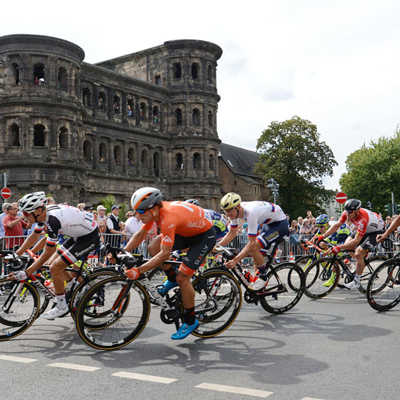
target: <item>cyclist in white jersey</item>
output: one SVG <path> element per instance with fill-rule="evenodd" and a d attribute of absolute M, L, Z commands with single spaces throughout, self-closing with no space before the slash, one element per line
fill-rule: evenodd
<path fill-rule="evenodd" d="M 252 288 L 257 291 L 265 285 L 264 278 L 266 274 L 266 267 L 264 264 L 264 257 L 259 250 L 263 249 L 268 250 L 272 244 L 289 234 L 289 224 L 286 216 L 282 209 L 278 205 L 264 201 L 258 201 L 242 202 L 241 197 L 237 194 L 232 192 L 227 194 L 220 200 L 221 207 L 231 220 L 229 232 L 225 235 L 219 243 L 221 246 L 225 246 L 235 238 L 239 232 L 239 226 L 240 220 L 246 221 L 248 225 L 248 242 L 240 252 L 230 261 L 225 265 L 229 268 L 232 268 L 245 257 L 249 255 L 254 258 L 255 266 L 259 272 L 259 279 L 253 283 Z"/>
<path fill-rule="evenodd" d="M 42 318 L 51 319 L 64 315 L 68 310 L 65 295 L 64 281 L 70 279 L 64 268 L 86 256 L 101 244 L 97 225 L 92 214 L 67 205 L 52 205 L 46 206 L 47 200 L 44 192 L 34 192 L 26 195 L 18 201 L 19 209 L 31 223 L 37 223 L 36 229 L 28 237 L 17 251 L 17 255 L 21 255 L 38 241 L 42 232 L 46 229 L 48 236 L 44 250 L 38 259 L 25 271 L 19 271 L 13 274 L 15 279 L 24 280 L 42 266 L 57 251 L 58 255 L 50 265 L 50 270 L 54 283 L 56 298 L 56 306 L 47 312 L 43 314 Z M 57 238 L 60 233 L 69 237 L 62 245 L 56 248 Z"/>

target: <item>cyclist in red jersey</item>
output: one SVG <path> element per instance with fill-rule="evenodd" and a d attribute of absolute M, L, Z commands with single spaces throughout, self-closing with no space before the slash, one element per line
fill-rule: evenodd
<path fill-rule="evenodd" d="M 134 192 L 131 199 L 131 206 L 139 220 L 143 223 L 142 228 L 132 236 L 125 248 L 128 252 L 138 246 L 146 237 L 149 230 L 156 224 L 160 231 L 160 235 L 153 240 L 152 246 L 154 255 L 148 261 L 138 268 L 131 268 L 126 273 L 127 277 L 134 280 L 139 278 L 140 274 L 160 266 L 170 257 L 171 251 L 175 250 L 188 249 L 177 272 L 171 268 L 165 270 L 168 279 L 164 284 L 165 293 L 172 288 L 179 285 L 181 289 L 184 310 L 183 323 L 177 332 L 170 337 L 175 340 L 183 339 L 198 327 L 199 323 L 194 314 L 194 307 L 195 293 L 191 281 L 192 276 L 216 243 L 216 234 L 213 225 L 206 217 L 203 209 L 193 204 L 181 201 L 166 202 L 162 200 L 163 196 L 159 189 L 150 187 L 144 187 Z"/>
<path fill-rule="evenodd" d="M 323 234 L 315 236 L 316 240 L 320 241 L 328 237 L 339 229 L 342 224 L 348 221 L 355 226 L 357 230 L 354 237 L 343 244 L 331 248 L 330 252 L 336 254 L 343 250 L 355 250 L 356 266 L 356 272 L 354 276 L 354 280 L 344 285 L 348 288 L 353 289 L 360 287 L 360 278 L 365 267 L 364 259 L 370 249 L 371 251 L 377 244 L 377 235 L 383 232 L 384 226 L 384 221 L 379 215 L 367 209 L 361 208 L 361 201 L 356 199 L 348 199 L 344 206 L 345 210 L 342 214 L 338 222 L 333 225 Z"/>

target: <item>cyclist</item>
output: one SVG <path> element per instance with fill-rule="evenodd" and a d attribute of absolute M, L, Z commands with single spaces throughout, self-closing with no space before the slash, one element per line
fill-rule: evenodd
<path fill-rule="evenodd" d="M 239 223 L 241 219 L 248 223 L 248 238 L 249 240 L 242 250 L 231 260 L 225 265 L 229 268 L 234 268 L 237 263 L 247 256 L 253 257 L 259 278 L 251 286 L 253 290 L 259 290 L 265 285 L 266 271 L 267 267 L 264 263 L 264 257 L 260 251 L 263 249 L 267 250 L 277 241 L 285 236 L 289 235 L 289 224 L 286 216 L 280 206 L 266 201 L 256 201 L 242 202 L 240 196 L 236 193 L 230 192 L 223 196 L 220 202 L 221 207 L 227 216 L 231 219 L 231 223 L 229 231 L 219 243 L 221 246 L 225 246 L 235 238 L 239 233 Z"/>
<path fill-rule="evenodd" d="M 56 306 L 41 316 L 46 319 L 53 319 L 61 316 L 68 312 L 68 308 L 65 297 L 64 281 L 71 279 L 64 269 L 69 265 L 73 264 L 79 259 L 86 256 L 101 244 L 97 225 L 92 214 L 67 205 L 47 205 L 47 200 L 44 192 L 34 192 L 23 196 L 18 203 L 20 210 L 30 223 L 38 223 L 34 231 L 29 235 L 15 254 L 21 255 L 41 238 L 41 234 L 46 228 L 48 236 L 44 250 L 38 259 L 24 271 L 19 271 L 12 274 L 15 279 L 24 280 L 37 270 L 57 252 L 58 256 L 51 262 L 50 269 L 54 284 L 56 299 L 55 297 Z M 70 237 L 60 246 L 56 247 L 59 232 Z"/>
<path fill-rule="evenodd" d="M 397 215 L 392 221 L 390 225 L 384 233 L 377 236 L 377 242 L 380 243 L 384 241 L 384 240 L 388 238 L 388 236 L 400 226 L 400 215 Z"/>
<path fill-rule="evenodd" d="M 340 225 L 337 231 L 330 236 L 324 239 L 327 242 L 336 245 L 340 245 L 344 243 L 349 236 L 351 235 L 351 231 L 348 227 L 346 223 Z M 325 233 L 329 228 L 329 217 L 325 214 L 320 214 L 316 219 L 316 225 L 318 228 L 316 235 L 321 235 Z M 320 248 L 328 248 L 322 242 Z"/>
<path fill-rule="evenodd" d="M 138 279 L 141 274 L 162 265 L 170 256 L 172 250 L 188 249 L 177 272 L 172 268 L 166 269 L 167 281 L 163 284 L 169 290 L 179 284 L 181 290 L 184 309 L 183 322 L 178 331 L 170 337 L 174 340 L 183 339 L 198 327 L 199 323 L 194 314 L 194 303 L 195 293 L 191 281 L 192 276 L 216 243 L 215 230 L 212 224 L 205 216 L 204 210 L 200 207 L 183 201 L 163 201 L 163 195 L 159 189 L 152 187 L 142 187 L 134 192 L 131 198 L 131 206 L 139 220 L 144 224 L 131 238 L 125 247 L 128 252 L 137 247 L 146 237 L 149 230 L 156 224 L 160 231 L 160 235 L 153 239 L 153 249 L 159 249 L 148 261 L 138 268 L 131 268 L 125 272 L 129 279 Z"/>
<path fill-rule="evenodd" d="M 371 251 L 377 244 L 376 238 L 378 234 L 383 232 L 384 226 L 384 221 L 378 214 L 367 209 L 361 208 L 361 201 L 357 199 L 348 199 L 344 206 L 344 210 L 339 220 L 334 224 L 325 232 L 315 237 L 315 241 L 321 241 L 338 231 L 341 226 L 348 220 L 357 230 L 354 237 L 342 244 L 333 247 L 328 251 L 336 254 L 343 250 L 355 250 L 356 266 L 356 272 L 353 281 L 345 284 L 346 288 L 353 289 L 360 287 L 360 278 L 365 266 L 364 259 L 370 249 Z"/>

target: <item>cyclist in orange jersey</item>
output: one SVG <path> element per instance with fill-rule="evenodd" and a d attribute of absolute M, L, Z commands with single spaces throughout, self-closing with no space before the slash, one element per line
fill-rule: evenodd
<path fill-rule="evenodd" d="M 195 293 L 191 281 L 192 276 L 216 243 L 216 235 L 213 225 L 206 217 L 203 209 L 193 204 L 181 201 L 162 201 L 163 196 L 159 189 L 151 187 L 143 187 L 134 192 L 131 199 L 131 205 L 138 219 L 144 224 L 140 230 L 133 235 L 125 247 L 128 252 L 135 248 L 145 239 L 148 232 L 155 222 L 161 233 L 153 241 L 152 246 L 154 254 L 148 261 L 138 268 L 131 268 L 126 273 L 129 279 L 138 279 L 141 274 L 161 265 L 170 258 L 171 251 L 175 250 L 188 249 L 177 272 L 172 268 L 164 269 L 168 278 L 164 285 L 162 295 L 178 285 L 181 289 L 184 310 L 183 323 L 177 332 L 170 337 L 175 340 L 183 339 L 198 327 L 199 323 L 194 314 L 194 303 Z"/>

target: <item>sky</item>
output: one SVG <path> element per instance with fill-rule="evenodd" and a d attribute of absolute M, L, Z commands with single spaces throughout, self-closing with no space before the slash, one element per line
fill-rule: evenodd
<path fill-rule="evenodd" d="M 176 0 L 128 1 L 83 1 L 71 0 L 64 2 L 43 0 L 39 2 L 21 0 L 17 2 L 2 2 L 0 36 L 12 34 L 38 34 L 52 36 L 71 41 L 84 49 L 86 62 L 95 63 L 162 44 L 166 41 L 180 39 L 196 39 L 210 41 L 220 46 L 224 52 L 217 66 L 217 88 L 221 99 L 218 110 L 218 135 L 223 142 L 255 151 L 258 138 L 272 121 L 284 121 L 296 115 L 317 125 L 320 137 L 332 150 L 338 165 L 334 170 L 334 177 L 323 180 L 327 189 L 340 189 L 339 178 L 346 170 L 345 164 L 347 156 L 362 146 L 383 137 L 393 137 L 400 121 L 400 76 L 399 72 L 400 2 L 396 0 L 268 0 L 230 1 L 222 0 L 180 1 Z"/>

